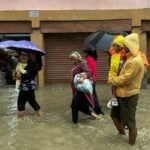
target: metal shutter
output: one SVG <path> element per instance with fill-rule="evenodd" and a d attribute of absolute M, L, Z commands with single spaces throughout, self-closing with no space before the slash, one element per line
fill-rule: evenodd
<path fill-rule="evenodd" d="M 88 33 L 56 33 L 58 34 L 52 33 L 54 34 L 45 34 L 44 39 L 45 37 L 46 60 L 45 58 L 45 83 L 47 84 L 54 83 L 59 82 L 57 83 L 69 82 L 71 77 L 71 69 L 73 66 L 69 59 L 69 54 L 73 51 L 79 51 L 81 55 L 81 49 L 83 48 L 85 36 L 86 37 L 90 34 Z M 106 82 L 107 80 L 107 75 L 109 67 L 108 66 L 108 54 L 107 54 L 104 52 L 99 51 L 98 54 L 99 57 L 97 63 L 97 80 L 99 81 Z"/>

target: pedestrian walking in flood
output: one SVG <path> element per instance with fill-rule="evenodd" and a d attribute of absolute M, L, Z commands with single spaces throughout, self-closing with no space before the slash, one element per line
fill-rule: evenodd
<path fill-rule="evenodd" d="M 18 74 L 16 77 L 16 78 L 21 80 L 20 89 L 18 99 L 17 105 L 18 109 L 18 117 L 24 117 L 25 113 L 25 106 L 27 102 L 28 102 L 35 111 L 38 117 L 39 116 L 41 115 L 40 109 L 40 105 L 37 103 L 35 95 L 35 91 L 36 85 L 35 78 L 40 70 L 41 70 L 42 66 L 42 60 L 41 55 L 31 52 L 29 54 L 29 59 L 27 65 L 24 69 L 26 70 L 26 72 L 25 74 L 21 74 L 21 76 Z"/>
<path fill-rule="evenodd" d="M 95 114 L 99 114 L 104 115 L 104 112 L 102 110 L 102 106 L 101 106 L 97 95 L 96 88 L 96 78 L 97 80 L 96 71 L 96 62 L 97 58 L 98 58 L 96 49 L 95 49 L 91 47 L 87 47 L 82 50 L 82 51 L 84 55 L 86 62 L 90 69 L 92 74 L 93 84 L 93 96 L 95 104 L 94 111 L 97 113 Z"/>
<path fill-rule="evenodd" d="M 92 75 L 90 70 L 88 66 L 85 61 L 84 61 L 79 53 L 75 51 L 73 51 L 69 56 L 69 57 L 71 61 L 74 65 L 74 67 L 72 69 L 72 74 L 71 85 L 73 96 L 71 107 L 72 111 L 72 120 L 75 124 L 78 123 L 78 115 L 79 111 L 80 111 L 88 115 L 89 115 L 95 119 L 100 119 L 100 115 L 99 117 L 94 111 L 94 103 L 93 96 L 88 92 L 83 92 L 76 89 L 74 83 L 74 77 L 78 74 L 83 73 L 81 72 L 87 73 L 84 76 L 84 78 L 92 79 Z"/>
<path fill-rule="evenodd" d="M 136 141 L 137 136 L 136 115 L 136 108 L 138 103 L 139 95 L 142 79 L 144 72 L 144 65 L 140 54 L 139 47 L 140 49 L 139 39 L 138 35 L 136 33 L 132 33 L 125 37 L 124 41 L 123 39 L 125 54 L 126 52 L 127 59 L 119 75 L 115 75 L 111 77 L 110 76 L 109 82 L 115 86 L 116 86 L 116 93 L 119 105 L 115 107 L 112 107 L 111 112 L 111 117 L 113 121 L 116 128 L 120 134 L 125 134 L 125 128 L 126 126 L 129 130 L 129 144 L 133 145 Z"/>

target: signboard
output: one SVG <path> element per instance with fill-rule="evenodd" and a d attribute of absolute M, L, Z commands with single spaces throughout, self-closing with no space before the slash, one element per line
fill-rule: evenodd
<path fill-rule="evenodd" d="M 32 17 L 39 17 L 39 11 L 35 10 L 30 10 L 29 12 L 29 16 Z"/>

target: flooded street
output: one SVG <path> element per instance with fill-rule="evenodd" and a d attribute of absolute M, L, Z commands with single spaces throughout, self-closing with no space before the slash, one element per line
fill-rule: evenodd
<path fill-rule="evenodd" d="M 72 97 L 71 92 L 69 85 L 52 85 L 48 87 L 40 88 L 36 90 L 36 94 L 37 100 L 41 106 L 43 114 L 40 118 L 35 115 L 33 110 L 27 103 L 26 110 L 26 116 L 22 119 L 18 119 L 16 114 L 17 112 L 17 96 L 15 92 L 14 87 L 5 87 L 1 86 L 0 89 L 0 149 L 3 150 L 128 150 L 149 150 L 150 144 L 150 102 L 150 85 L 147 89 L 141 90 L 139 102 L 137 109 L 137 121 L 138 133 L 137 142 L 135 146 L 130 146 L 128 143 L 128 131 L 126 131 L 127 134 L 123 136 L 118 135 L 111 120 L 109 116 L 110 110 L 109 108 L 106 108 L 107 101 L 111 98 L 111 91 L 109 85 L 97 85 L 97 92 L 105 113 L 105 117 L 101 120 L 93 120 L 83 114 L 79 113 L 79 123 L 75 126 L 71 121 L 71 113 L 70 109 L 71 97 Z"/>

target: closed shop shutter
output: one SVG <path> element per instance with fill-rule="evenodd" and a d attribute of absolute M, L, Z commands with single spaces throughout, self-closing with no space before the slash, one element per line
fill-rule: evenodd
<path fill-rule="evenodd" d="M 106 83 L 107 81 L 108 73 L 109 69 L 109 65 L 108 60 L 109 58 L 107 53 L 103 51 L 100 51 L 99 49 L 98 53 L 97 68 L 97 81 L 102 83 Z"/>
<path fill-rule="evenodd" d="M 89 34 L 90 33 L 60 33 L 54 34 L 56 33 L 52 34 L 45 34 L 44 39 L 45 37 L 46 60 L 45 58 L 45 83 L 47 84 L 59 82 L 60 83 L 65 82 L 69 82 L 71 77 L 71 69 L 73 66 L 69 59 L 69 54 L 73 51 L 79 51 L 81 54 L 81 49 L 83 48 L 84 40 Z M 97 63 L 97 80 L 102 82 L 106 82 L 107 80 L 107 75 L 109 67 L 108 66 L 108 54 L 104 53 L 106 52 L 98 51 L 98 55 L 99 57 Z"/>
<path fill-rule="evenodd" d="M 150 64 L 150 34 L 149 32 L 147 38 L 148 42 L 147 40 L 148 45 L 147 50 L 147 56 L 149 64 Z M 150 67 L 148 67 L 147 72 L 147 77 L 149 84 L 150 82 Z"/>

